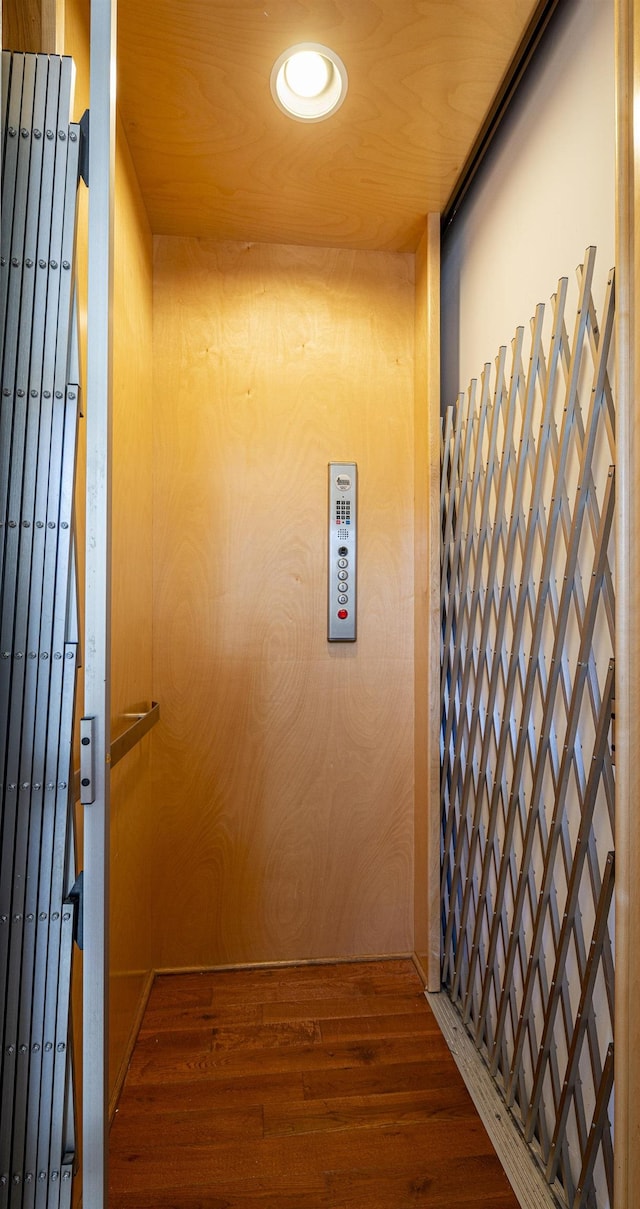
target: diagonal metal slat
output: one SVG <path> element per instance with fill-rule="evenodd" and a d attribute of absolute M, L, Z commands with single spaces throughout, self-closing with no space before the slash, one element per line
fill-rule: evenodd
<path fill-rule="evenodd" d="M 595 249 L 589 248 L 578 271 L 578 295 L 572 338 L 566 333 L 567 280 L 562 278 L 554 295 L 550 337 L 542 337 L 542 306 L 532 321 L 528 374 L 521 370 L 522 339 L 514 340 L 508 392 L 506 358 L 493 397 L 503 393 L 500 422 L 491 408 L 490 372 L 483 376 L 479 407 L 472 392 L 445 415 L 442 431 L 442 606 L 441 751 L 443 980 L 524 1134 L 557 1190 L 562 1187 L 567 1205 L 604 1209 L 603 1195 L 612 1188 L 613 1144 L 608 1114 L 612 1069 L 606 1038 L 613 1028 L 613 949 L 609 910 L 613 883 L 612 857 L 601 870 L 601 853 L 612 847 L 615 791 L 610 729 L 613 676 L 614 582 L 610 560 L 614 491 L 614 407 L 608 372 L 614 313 L 614 278 L 609 278 L 599 327 L 592 291 Z"/>

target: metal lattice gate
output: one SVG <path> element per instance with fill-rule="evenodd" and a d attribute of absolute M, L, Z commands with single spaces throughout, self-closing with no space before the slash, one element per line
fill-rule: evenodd
<path fill-rule="evenodd" d="M 612 1202 L 614 777 L 611 733 L 614 698 L 614 595 L 612 571 L 615 449 L 613 403 L 608 374 L 614 315 L 613 273 L 610 277 L 599 329 L 591 293 L 596 249 L 590 248 L 578 273 L 578 298 L 572 340 L 566 326 L 568 281 L 560 280 L 550 316 L 537 307 L 526 355 L 524 329 L 516 330 L 509 367 L 506 348 L 499 350 L 494 376 L 486 364 L 478 397 L 475 381 L 443 419 L 441 499 L 442 567 L 441 761 L 443 981 L 515 1118 L 556 1192 L 568 1206 L 604 1207 Z"/>
<path fill-rule="evenodd" d="M 73 511 L 79 388 L 74 292 L 74 253 L 80 129 L 69 122 L 74 67 L 68 58 L 2 53 L 3 181 L 0 279 L 2 348 L 0 411 L 0 773 L 2 797 L 0 867 L 0 1207 L 70 1206 L 75 1144 L 70 1037 L 70 977 L 75 920 L 72 745 L 78 638 Z"/>

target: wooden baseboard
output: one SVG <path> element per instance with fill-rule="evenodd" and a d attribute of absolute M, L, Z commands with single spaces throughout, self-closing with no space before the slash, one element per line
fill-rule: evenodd
<path fill-rule="evenodd" d="M 418 974 L 421 979 L 425 992 L 428 988 L 428 979 L 426 969 L 418 954 L 414 951 L 411 955 L 411 959 Z"/>
<path fill-rule="evenodd" d="M 282 961 L 276 961 L 217 964 L 205 967 L 200 966 L 188 967 L 174 967 L 160 968 L 155 971 L 156 976 L 165 975 L 172 975 L 227 972 L 236 970 L 241 971 L 247 971 L 265 969 L 278 969 L 372 962 L 407 960 L 413 960 L 413 954 L 408 952 L 388 954 L 369 954 L 357 956 L 341 957 L 325 957 L 314 959 L 297 959 Z"/>
<path fill-rule="evenodd" d="M 115 1114 L 124 1083 L 134 1047 L 136 1043 L 155 977 L 155 971 L 151 970 L 147 975 L 126 1049 L 110 1095 L 108 1119 L 110 1126 Z"/>

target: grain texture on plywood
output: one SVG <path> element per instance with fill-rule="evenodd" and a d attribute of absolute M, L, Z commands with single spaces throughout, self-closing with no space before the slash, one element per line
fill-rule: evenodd
<path fill-rule="evenodd" d="M 155 248 L 154 629 L 155 696 L 162 702 L 162 721 L 154 735 L 154 786 L 158 829 L 164 853 L 158 885 L 173 908 L 164 916 L 160 965 L 172 967 L 408 952 L 412 940 L 413 616 L 413 256 L 159 238 Z M 329 644 L 326 638 L 327 462 L 344 459 L 358 462 L 360 491 L 359 628 L 357 644 Z"/>

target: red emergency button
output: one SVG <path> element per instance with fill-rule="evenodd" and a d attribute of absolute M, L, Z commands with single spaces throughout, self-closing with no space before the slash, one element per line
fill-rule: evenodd
<path fill-rule="evenodd" d="M 348 610 L 343 608 L 339 610 L 338 611 L 337 615 L 339 619 L 343 620 L 347 618 L 348 616 Z"/>

